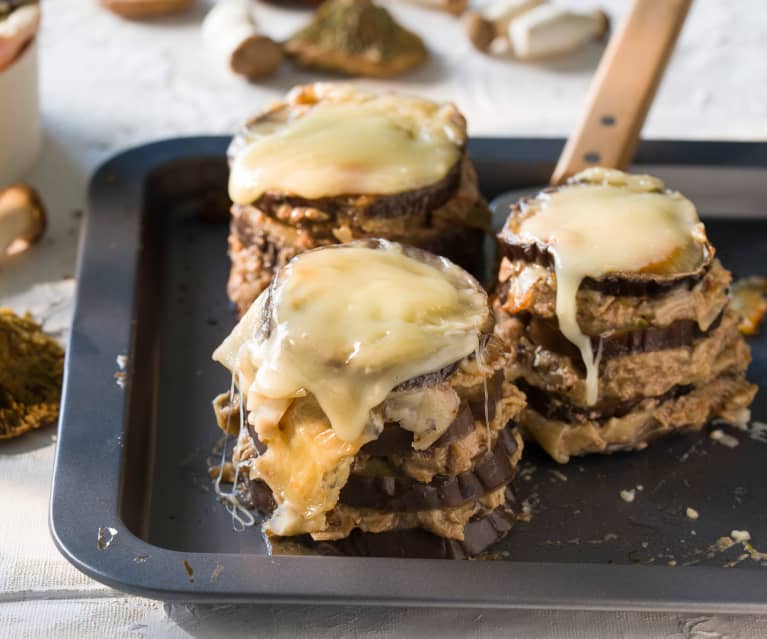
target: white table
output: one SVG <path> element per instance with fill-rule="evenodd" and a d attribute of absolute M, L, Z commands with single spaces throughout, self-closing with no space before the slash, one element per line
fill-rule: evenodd
<path fill-rule="evenodd" d="M 47 513 L 55 434 L 52 429 L 0 446 L 0 637 L 170 637 L 240 635 L 335 637 L 345 636 L 620 637 L 767 637 L 767 618 L 638 613 L 228 606 L 202 607 L 172 606 L 119 594 L 79 574 L 58 555 L 48 535 Z M 41 44 L 41 81 L 45 134 L 44 151 L 28 179 L 43 193 L 52 219 L 47 237 L 36 249 L 11 261 L 0 262 L 0 298 L 73 273 L 79 220 L 74 213 L 83 208 L 86 179 L 99 162 L 120 148 L 162 137 L 201 133 L 229 133 L 247 114 L 296 83 L 313 80 L 313 74 L 295 72 L 286 64 L 276 77 L 254 86 L 221 74 L 206 63 L 200 48 L 198 25 L 206 3 L 181 18 L 149 24 L 127 23 L 98 8 L 95 0 L 46 2 Z M 732 139 L 767 139 L 767 77 L 764 0 L 697 0 L 645 130 L 646 137 Z M 484 58 L 470 48 L 459 26 L 451 18 L 399 4 L 395 8 L 404 22 L 421 30 L 434 54 L 429 65 L 396 83 L 395 87 L 434 98 L 455 100 L 467 116 L 473 134 L 566 135 L 578 117 L 601 47 L 593 45 L 566 62 L 537 67 Z M 264 30 L 283 36 L 303 19 L 301 15 L 261 5 L 258 10 Z M 616 19 L 629 0 L 600 0 Z M 592 8 L 591 0 L 559 0 L 564 4 Z"/>

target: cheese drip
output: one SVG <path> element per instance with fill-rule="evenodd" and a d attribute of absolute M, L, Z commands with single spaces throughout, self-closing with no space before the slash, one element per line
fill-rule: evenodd
<path fill-rule="evenodd" d="M 454 126 L 440 117 L 439 105 L 418 100 L 420 109 L 406 108 L 413 100 L 403 100 L 400 109 L 393 98 L 357 103 L 320 103 L 305 114 L 283 123 L 270 122 L 248 130 L 249 143 L 235 156 L 231 166 L 229 193 L 232 201 L 247 205 L 269 190 L 310 198 L 355 194 L 392 194 L 427 186 L 443 179 L 459 158 L 460 150 Z"/>
<path fill-rule="evenodd" d="M 553 192 L 542 193 L 522 206 L 523 219 L 518 228 L 518 238 L 546 245 L 554 260 L 556 279 L 556 312 L 560 330 L 580 351 L 586 370 L 586 401 L 589 406 L 595 404 L 599 396 L 598 379 L 599 354 L 594 353 L 590 337 L 582 332 L 577 321 L 577 291 L 585 277 L 598 278 L 611 273 L 628 272 L 663 273 L 686 259 L 699 259 L 700 255 L 696 240 L 706 236 L 693 204 L 678 193 L 665 191 L 662 181 L 650 176 L 628 174 L 614 170 L 593 168 L 576 175 L 568 186 Z"/>
<path fill-rule="evenodd" d="M 249 413 L 248 418 L 268 450 L 254 464 L 254 477 L 267 481 L 279 505 L 267 528 L 282 535 L 323 530 L 325 514 L 336 504 L 341 487 L 346 483 L 352 460 L 363 444 L 377 436 L 381 423 L 371 411 L 380 405 L 398 384 L 457 362 L 477 349 L 479 332 L 489 314 L 486 297 L 471 276 L 442 258 L 433 258 L 440 268 L 406 256 L 401 246 L 381 241 L 378 249 L 352 244 L 310 251 L 293 259 L 278 275 L 271 288 L 264 292 L 214 354 L 213 358 L 236 371 Z"/>

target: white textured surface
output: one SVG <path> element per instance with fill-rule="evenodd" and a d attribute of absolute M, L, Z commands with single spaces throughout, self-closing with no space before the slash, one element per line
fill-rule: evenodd
<path fill-rule="evenodd" d="M 34 40 L 9 68 L 0 73 L 0 105 L 2 105 L 2 116 L 0 122 L 0 188 L 19 179 L 33 164 L 39 151 L 41 143 L 41 129 L 38 87 L 38 44 Z"/>
<path fill-rule="evenodd" d="M 767 618 L 640 613 L 228 606 L 165 606 L 149 600 L 122 596 L 80 575 L 58 555 L 48 535 L 47 508 L 54 447 L 52 430 L 0 446 L 0 639 L 23 637 L 214 637 L 221 636 L 318 637 L 509 637 L 723 639 L 767 637 Z M 206 2 L 185 17 L 149 24 L 127 23 L 98 8 L 95 0 L 47 1 L 41 40 L 41 92 L 45 135 L 43 153 L 28 179 L 42 191 L 52 220 L 46 239 L 33 250 L 10 261 L 0 261 L 0 298 L 25 291 L 33 284 L 58 279 L 73 273 L 77 234 L 87 178 L 96 165 L 119 148 L 173 135 L 229 132 L 245 116 L 295 83 L 314 80 L 314 74 L 293 72 L 286 63 L 279 75 L 258 85 L 248 85 L 213 69 L 201 51 L 197 28 Z M 767 139 L 767 75 L 764 0 L 697 0 L 644 132 L 650 137 Z M 396 8 L 403 21 L 423 32 L 434 54 L 428 66 L 401 80 L 396 86 L 433 98 L 455 100 L 466 114 L 473 134 L 566 135 L 577 120 L 600 49 L 596 44 L 567 61 L 545 66 L 528 66 L 484 58 L 469 47 L 459 27 L 451 18 L 398 4 Z M 259 5 L 257 13 L 264 30 L 281 37 L 303 19 L 300 14 Z M 601 0 L 615 19 L 629 0 Z M 561 1 L 591 9 L 598 0 Z"/>

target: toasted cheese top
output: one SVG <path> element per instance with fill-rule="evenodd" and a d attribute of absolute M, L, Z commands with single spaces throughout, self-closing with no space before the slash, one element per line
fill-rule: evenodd
<path fill-rule="evenodd" d="M 400 383 L 443 368 L 476 351 L 481 330 L 489 316 L 486 295 L 470 275 L 443 258 L 413 259 L 402 246 L 380 240 L 375 249 L 362 242 L 329 247 L 301 254 L 280 271 L 271 287 L 261 295 L 231 334 L 214 353 L 214 358 L 234 372 L 249 412 L 248 418 L 268 450 L 255 464 L 256 476 L 268 482 L 279 505 L 269 525 L 280 535 L 320 530 L 324 515 L 336 502 L 353 458 L 364 443 L 376 437 L 380 429 L 371 413 Z M 290 404 L 297 402 L 303 407 L 317 405 L 310 420 L 296 419 Z M 293 415 L 289 428 L 280 421 L 287 415 Z"/>
<path fill-rule="evenodd" d="M 463 119 L 452 105 L 442 105 L 416 98 L 390 94 L 373 94 L 340 85 L 324 91 L 316 103 L 292 108 L 288 105 L 273 109 L 250 123 L 232 158 L 229 185 L 230 198 L 236 203 L 249 204 L 266 192 L 279 192 L 312 199 L 329 196 L 368 194 L 393 194 L 428 186 L 441 180 L 458 161 L 465 138 Z"/>
<path fill-rule="evenodd" d="M 522 210 L 514 232 L 516 240 L 545 246 L 554 258 L 556 278 L 556 310 L 560 331 L 580 349 L 587 372 L 587 402 L 594 405 L 598 396 L 598 357 L 593 352 L 590 338 L 582 333 L 576 319 L 576 293 L 584 277 L 598 278 L 611 273 L 665 273 L 681 264 L 700 259 L 700 248 L 705 238 L 705 231 L 693 204 L 679 193 L 667 191 L 662 181 L 648 175 L 631 175 L 620 171 L 601 168 L 591 168 L 576 175 L 567 186 L 552 192 L 543 192 L 533 199 L 522 203 Z"/>

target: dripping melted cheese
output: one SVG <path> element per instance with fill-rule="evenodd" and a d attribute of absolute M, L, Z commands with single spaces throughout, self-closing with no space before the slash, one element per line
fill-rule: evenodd
<path fill-rule="evenodd" d="M 249 413 L 248 418 L 268 450 L 253 465 L 253 477 L 267 481 L 279 505 L 268 526 L 273 533 L 285 535 L 322 530 L 325 514 L 336 504 L 340 488 L 345 484 L 353 458 L 364 444 L 379 435 L 380 421 L 372 413 L 400 383 L 455 363 L 478 349 L 478 335 L 489 314 L 486 296 L 466 272 L 439 257 L 439 268 L 407 256 L 399 245 L 383 242 L 378 249 L 351 244 L 307 252 L 293 259 L 278 275 L 272 288 L 263 293 L 215 353 L 213 358 L 236 372 Z"/>
<path fill-rule="evenodd" d="M 248 142 L 233 158 L 228 191 L 234 203 L 250 204 L 268 190 L 312 198 L 353 194 L 393 194 L 430 185 L 444 178 L 460 157 L 460 134 L 446 117 L 453 112 L 432 103 L 388 96 L 359 103 L 320 103 L 305 114 L 282 123 L 269 122 L 248 130 Z"/>
<path fill-rule="evenodd" d="M 666 191 L 662 182 L 651 176 L 631 175 L 615 170 L 593 168 L 576 175 L 571 184 L 554 192 L 544 193 L 522 205 L 522 219 L 517 228 L 517 238 L 545 245 L 553 256 L 556 276 L 556 312 L 561 332 L 580 350 L 586 369 L 586 402 L 592 406 L 598 399 L 598 377 L 599 353 L 594 353 L 590 337 L 583 334 L 577 322 L 576 294 L 584 277 L 598 278 L 611 273 L 624 272 L 664 273 L 673 265 L 684 261 L 687 253 L 693 261 L 700 258 L 699 240 L 706 235 L 693 204 L 679 193 Z"/>

